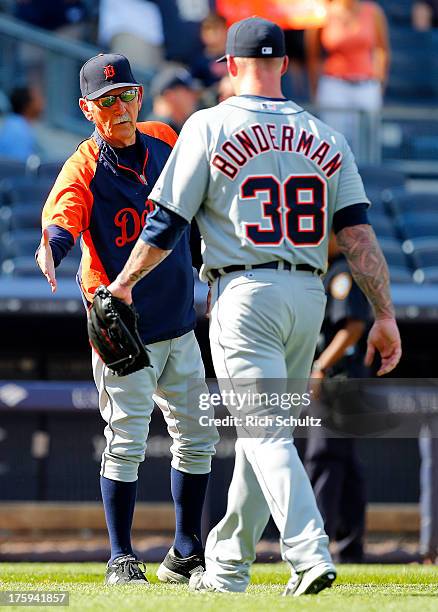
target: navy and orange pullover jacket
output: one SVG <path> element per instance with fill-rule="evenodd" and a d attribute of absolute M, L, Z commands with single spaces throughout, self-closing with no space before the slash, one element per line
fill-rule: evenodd
<path fill-rule="evenodd" d="M 65 163 L 44 205 L 42 216 L 42 227 L 48 229 L 56 266 L 66 254 L 80 235 L 82 256 L 77 279 L 85 301 L 90 303 L 99 284 L 109 285 L 123 268 L 154 205 L 148 198 L 152 188 L 165 164 L 177 137 L 171 127 L 158 122 L 137 123 L 137 136 L 135 145 L 119 149 L 111 147 L 95 130 L 93 136 L 81 143 L 76 151 Z M 196 319 L 194 307 L 194 285 L 189 240 L 188 226 L 172 253 L 156 268 L 136 285 L 133 291 L 134 304 L 139 313 L 139 330 L 144 343 L 151 343 L 181 336 L 194 328 Z"/>

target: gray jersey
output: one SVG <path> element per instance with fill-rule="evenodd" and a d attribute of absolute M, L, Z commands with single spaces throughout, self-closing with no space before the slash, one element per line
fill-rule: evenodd
<path fill-rule="evenodd" d="M 251 265 L 283 259 L 293 264 L 304 263 L 326 270 L 328 239 L 334 213 L 342 208 L 359 203 L 369 203 L 352 154 L 343 136 L 292 102 L 278 101 L 251 96 L 231 97 L 215 107 L 197 112 L 187 121 L 162 173 L 149 197 L 189 221 L 196 217 L 203 240 L 203 267 L 201 276 L 206 281 L 208 270 L 234 265 Z"/>

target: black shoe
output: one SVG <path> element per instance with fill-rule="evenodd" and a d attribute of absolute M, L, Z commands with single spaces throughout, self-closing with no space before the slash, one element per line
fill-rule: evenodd
<path fill-rule="evenodd" d="M 147 585 L 149 584 L 144 574 L 146 570 L 146 566 L 133 555 L 126 555 L 121 557 L 118 557 L 110 563 L 108 563 L 105 581 L 105 585 L 112 586 L 112 585 L 133 584 L 138 584 Z M 139 568 L 141 564 L 142 569 Z"/>
<path fill-rule="evenodd" d="M 203 572 L 205 569 L 205 560 L 203 554 L 196 554 L 185 558 L 181 558 L 176 556 L 172 547 L 167 554 L 157 571 L 157 577 L 161 582 L 176 583 L 188 583 L 191 576 L 198 572 Z"/>

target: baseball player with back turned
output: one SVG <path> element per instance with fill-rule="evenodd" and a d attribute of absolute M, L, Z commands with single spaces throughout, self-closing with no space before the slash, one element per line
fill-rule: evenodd
<path fill-rule="evenodd" d="M 368 201 L 351 152 L 344 137 L 283 96 L 280 78 L 287 68 L 282 30 L 272 22 L 254 17 L 233 24 L 228 33 L 225 58 L 236 95 L 215 107 L 197 112 L 186 123 L 176 145 L 150 196 L 158 204 L 121 274 L 108 288 L 113 294 L 130 303 L 132 287 L 170 253 L 194 216 L 197 220 L 204 243 L 202 278 L 213 283 L 210 336 L 213 360 L 218 379 L 233 381 L 295 380 L 308 378 L 323 317 L 326 299 L 320 275 L 326 269 L 329 232 L 333 225 L 339 246 L 347 258 L 355 280 L 368 297 L 376 317 L 368 338 L 367 362 L 371 362 L 377 349 L 381 356 L 380 375 L 391 372 L 401 357 L 401 343 L 390 296 L 388 268 L 367 218 Z M 316 593 L 331 585 L 336 576 L 322 522 L 308 478 L 297 455 L 290 429 L 285 428 L 268 436 L 239 436 L 236 444 L 236 459 L 225 518 L 209 534 L 206 546 L 206 572 L 193 575 L 189 583 L 194 590 L 244 591 L 249 581 L 249 568 L 255 557 L 255 547 L 271 514 L 280 532 L 282 556 L 292 570 L 285 594 L 297 595 Z M 266 405 L 260 413 L 276 415 L 279 408 Z"/>
<path fill-rule="evenodd" d="M 197 405 L 188 404 L 187 380 L 195 377 L 200 385 L 195 392 L 207 393 L 201 356 L 193 330 L 196 319 L 194 308 L 193 275 L 189 245 L 189 231 L 184 231 L 171 257 L 135 289 L 134 303 L 139 315 L 139 332 L 142 340 L 148 347 L 152 367 L 128 371 L 122 376 L 115 375 L 93 350 L 93 374 L 99 393 L 99 408 L 107 425 L 105 429 L 106 445 L 102 458 L 100 483 L 111 549 L 105 584 L 148 583 L 131 546 L 131 531 L 137 488 L 138 466 L 144 460 L 149 424 L 155 401 L 162 411 L 172 440 L 171 487 L 175 507 L 176 527 L 174 544 L 157 572 L 161 581 L 188 582 L 191 573 L 204 565 L 201 537 L 201 516 L 217 434 L 215 427 L 202 428 L 197 419 Z M 56 287 L 55 268 L 81 235 L 82 257 L 78 280 L 85 304 L 88 308 L 99 285 L 108 285 L 122 269 L 153 205 L 148 196 L 165 163 L 177 137 L 171 127 L 159 122 L 136 123 L 142 101 L 143 89 L 133 76 L 127 58 L 116 54 L 101 54 L 86 61 L 80 72 L 81 97 L 79 103 L 84 116 L 96 126 L 93 135 L 83 142 L 65 164 L 58 177 L 43 209 L 43 236 L 37 257 L 38 264 L 54 291 Z"/>

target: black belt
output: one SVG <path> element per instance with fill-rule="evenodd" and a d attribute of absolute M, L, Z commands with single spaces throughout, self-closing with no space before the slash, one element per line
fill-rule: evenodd
<path fill-rule="evenodd" d="M 315 273 L 322 275 L 323 271 L 308 264 L 292 264 L 286 261 L 274 261 L 266 263 L 246 266 L 242 265 L 233 265 L 218 269 L 211 269 L 208 274 L 214 279 L 229 273 L 241 271 L 247 271 L 253 269 L 281 269 L 289 271 L 293 269 L 299 271 L 305 271 Z"/>

